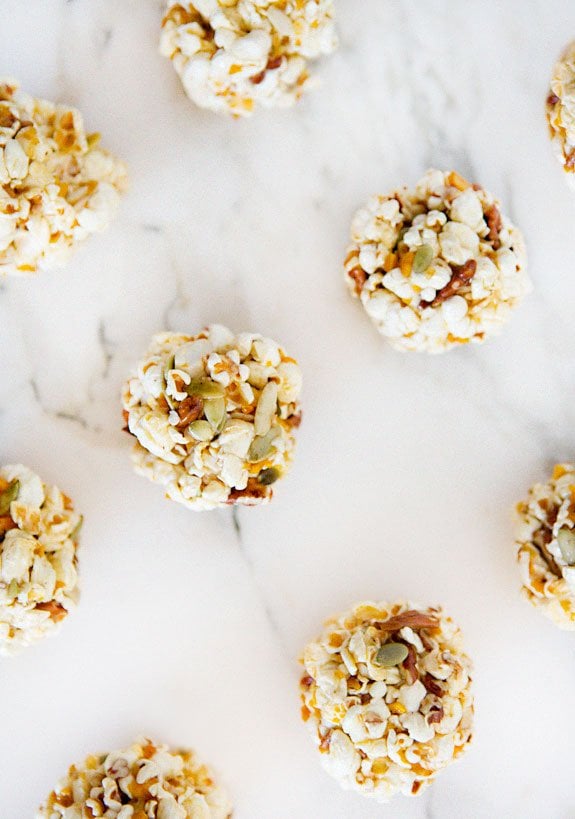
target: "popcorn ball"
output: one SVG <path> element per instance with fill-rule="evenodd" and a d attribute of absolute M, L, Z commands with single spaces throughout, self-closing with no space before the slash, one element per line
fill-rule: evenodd
<path fill-rule="evenodd" d="M 555 66 L 551 80 L 550 89 L 546 104 L 547 116 L 552 142 L 557 156 L 567 174 L 567 178 L 571 185 L 575 186 L 575 40 L 567 48 L 562 56 Z"/>
<path fill-rule="evenodd" d="M 320 637 L 305 648 L 302 662 L 306 671 L 300 682 L 303 719 L 311 725 L 321 756 L 323 767 L 343 786 L 383 803 L 397 793 L 416 795 L 429 785 L 439 772 L 465 751 L 472 737 L 473 701 L 471 690 L 471 662 L 462 649 L 461 633 L 456 625 L 437 608 L 422 609 L 409 603 L 389 604 L 364 602 L 343 614 L 328 620 Z"/>
<path fill-rule="evenodd" d="M 57 488 L 45 485 L 37 475 L 23 465 L 10 465 L 0 469 L 0 654 L 11 654 L 57 631 L 61 623 L 78 602 L 77 576 L 77 543 L 82 517 L 74 511 L 72 501 Z"/>
<path fill-rule="evenodd" d="M 61 265 L 67 259 L 75 245 L 91 234 L 105 229 L 117 209 L 120 194 L 126 186 L 126 172 L 124 164 L 98 146 L 99 134 L 85 134 L 81 114 L 75 109 L 34 98 L 20 91 L 15 81 L 0 81 L 0 274 L 24 275 Z"/>
<path fill-rule="evenodd" d="M 355 215 L 352 226 L 352 242 L 345 263 L 345 277 L 352 295 L 360 300 L 378 330 L 396 349 L 439 353 L 461 344 L 483 341 L 500 330 L 520 301 L 531 289 L 526 270 L 526 254 L 522 234 L 500 211 L 499 202 L 479 186 L 470 184 L 458 174 L 430 170 L 418 183 L 413 191 L 403 188 L 387 196 L 375 196 Z"/>
<path fill-rule="evenodd" d="M 575 630 L 575 465 L 562 464 L 555 467 L 548 483 L 533 485 L 526 500 L 517 505 L 518 518 L 517 533 L 518 559 L 521 575 L 523 595 L 561 628 Z"/>
<path fill-rule="evenodd" d="M 142 739 L 127 749 L 99 756 L 89 756 L 83 764 L 71 766 L 68 772 L 37 813 L 37 819 L 80 819 L 84 817 L 104 817 L 108 819 L 229 819 L 232 809 L 226 793 L 215 782 L 211 770 L 200 762 L 192 751 L 185 750 L 171 751 L 165 746 Z"/>
<path fill-rule="evenodd" d="M 299 399 L 302 380 L 298 364 L 274 341 L 252 333 L 234 334 L 225 327 L 213 325 L 196 336 L 168 333 L 156 335 L 136 374 L 127 381 L 123 394 L 124 418 L 129 432 L 137 439 L 132 455 L 137 472 L 166 487 L 167 496 L 195 510 L 203 510 L 231 504 L 259 505 L 272 499 L 272 485 L 285 474 L 291 462 L 295 444 L 294 430 L 301 421 Z"/>
<path fill-rule="evenodd" d="M 238 117 L 250 115 L 256 106 L 269 107 L 285 107 L 293 105 L 313 83 L 308 72 L 309 62 L 334 51 L 338 45 L 333 18 L 333 0 L 195 0 L 184 3 L 168 2 L 161 39 L 161 53 L 171 59 L 189 97 L 199 106 Z"/>

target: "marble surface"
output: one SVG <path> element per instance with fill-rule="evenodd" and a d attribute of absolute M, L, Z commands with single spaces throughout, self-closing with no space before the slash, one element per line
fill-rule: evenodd
<path fill-rule="evenodd" d="M 573 248 L 575 201 L 551 155 L 543 113 L 547 79 L 558 52 L 575 33 L 573 0 L 338 0 L 342 50 L 322 65 L 323 89 L 292 111 L 262 113 L 248 122 L 227 122 L 189 104 L 170 65 L 156 53 L 162 3 L 157 0 L 0 0 L 1 73 L 18 77 L 27 91 L 80 106 L 89 127 L 130 164 L 131 189 L 110 232 L 89 242 L 64 271 L 0 283 L 0 450 L 2 462 L 23 461 L 71 494 L 85 517 L 81 559 L 82 603 L 58 637 L 0 664 L 0 817 L 26 819 L 70 763 L 95 750 L 121 746 L 143 731 L 171 743 L 192 745 L 215 766 L 235 799 L 237 819 L 483 819 L 567 819 L 575 816 L 573 765 L 575 651 L 572 636 L 559 632 L 519 598 L 512 537 L 511 506 L 558 460 L 575 458 L 575 259 Z M 442 604 L 462 626 L 476 666 L 477 735 L 472 750 L 422 797 L 381 806 L 343 792 L 323 773 L 299 713 L 296 657 L 324 617 L 360 599 L 398 597 Z M 119 413 L 120 384 L 155 330 L 194 330 L 213 320 L 273 335 L 300 359 L 305 372 L 305 413 L 294 470 L 266 509 L 194 514 L 163 499 L 161 490 L 132 473 Z M 384 345 L 343 286 L 341 267 L 351 213 L 370 195 L 416 179 L 428 166 L 455 167 L 499 195 L 527 236 L 535 290 L 500 339 L 433 358 L 395 353 Z"/>

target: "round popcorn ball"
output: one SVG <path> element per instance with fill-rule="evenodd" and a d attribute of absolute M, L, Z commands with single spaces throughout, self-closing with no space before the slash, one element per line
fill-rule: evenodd
<path fill-rule="evenodd" d="M 57 488 L 45 485 L 37 475 L 23 465 L 11 465 L 0 468 L 0 654 L 11 654 L 57 631 L 61 623 L 78 602 L 77 576 L 77 543 L 82 517 L 74 511 L 71 500 Z"/>
<path fill-rule="evenodd" d="M 311 725 L 321 756 L 323 767 L 343 786 L 383 803 L 397 793 L 416 795 L 429 785 L 438 773 L 466 749 L 472 737 L 473 707 L 470 660 L 462 650 L 460 630 L 437 608 L 422 609 L 410 603 L 393 604 L 363 602 L 341 615 L 328 620 L 320 637 L 305 648 L 302 661 L 305 671 L 300 683 L 303 719 Z"/>
<path fill-rule="evenodd" d="M 546 109 L 551 138 L 557 156 L 567 174 L 567 178 L 571 185 L 575 186 L 575 40 L 567 48 L 555 66 L 551 80 L 549 93 L 546 103 Z"/>
<path fill-rule="evenodd" d="M 98 146 L 99 134 L 85 134 L 81 114 L 75 109 L 34 98 L 20 91 L 15 81 L 0 81 L 0 274 L 25 275 L 61 265 L 69 256 L 75 244 L 91 234 L 105 229 L 118 206 L 120 193 L 126 187 L 126 172 L 124 164 Z"/>
<path fill-rule="evenodd" d="M 401 189 L 387 196 L 375 196 L 355 215 L 352 226 L 352 243 L 345 261 L 345 278 L 352 295 L 360 300 L 378 330 L 396 349 L 439 353 L 460 344 L 481 342 L 501 329 L 515 307 L 531 288 L 526 272 L 526 255 L 522 233 L 501 214 L 498 201 L 477 185 L 471 185 L 457 173 L 430 170 L 417 184 L 414 190 Z"/>
<path fill-rule="evenodd" d="M 231 504 L 259 505 L 272 499 L 272 485 L 285 474 L 291 462 L 295 444 L 294 430 L 301 421 L 299 398 L 302 379 L 298 364 L 274 341 L 252 333 L 234 334 L 225 327 L 214 325 L 195 336 L 167 333 L 156 335 L 135 375 L 127 381 L 123 394 L 124 417 L 127 429 L 137 440 L 133 452 L 133 461 L 137 472 L 166 487 L 167 496 L 195 510 L 203 510 Z"/>
<path fill-rule="evenodd" d="M 171 59 L 189 97 L 199 106 L 238 117 L 250 115 L 256 106 L 269 107 L 285 107 L 293 105 L 313 83 L 308 72 L 308 62 L 335 51 L 337 42 L 333 18 L 333 0 L 198 0 L 182 3 L 169 0 L 161 38 L 161 53 Z"/>
<path fill-rule="evenodd" d="M 518 561 L 520 569 L 523 595 L 561 628 L 575 631 L 575 465 L 562 464 L 555 466 L 549 482 L 535 485 L 529 491 L 528 499 L 517 505 L 518 518 L 517 529 Z"/>
<path fill-rule="evenodd" d="M 184 750 L 171 751 L 144 738 L 127 749 L 98 756 L 89 756 L 81 765 L 72 765 L 68 772 L 37 813 L 37 819 L 78 819 L 85 816 L 104 817 L 111 819 L 229 819 L 232 809 L 226 793 L 215 782 L 211 770 L 200 762 L 192 751 Z"/>

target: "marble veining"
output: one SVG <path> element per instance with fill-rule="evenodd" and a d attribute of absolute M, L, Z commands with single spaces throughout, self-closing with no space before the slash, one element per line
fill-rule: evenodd
<path fill-rule="evenodd" d="M 573 233 L 575 202 L 550 151 L 543 108 L 550 69 L 563 45 L 575 36 L 575 12 L 571 0 L 427 0 L 338 0 L 342 49 L 318 66 L 324 86 L 293 111 L 261 112 L 250 121 L 234 122 L 192 108 L 169 63 L 157 54 L 160 0 L 48 0 L 31 4 L 1 0 L 1 72 L 18 78 L 28 92 L 77 105 L 105 144 L 129 163 L 131 188 L 110 231 L 85 245 L 65 270 L 31 279 L 0 282 L 0 450 L 2 462 L 22 461 L 72 494 L 85 519 L 81 558 L 82 603 L 59 637 L 0 665 L 0 817 L 26 819 L 70 763 L 96 749 L 122 746 L 144 731 L 170 743 L 192 745 L 215 766 L 235 799 L 237 819 L 456 819 L 567 819 L 575 816 L 572 784 L 574 651 L 571 637 L 556 630 L 519 598 L 510 520 L 512 506 L 554 461 L 575 458 Z M 299 718 L 297 655 L 325 617 L 363 598 L 399 597 L 440 604 L 462 625 L 476 668 L 477 731 L 474 746 L 421 798 L 379 806 L 340 791 L 320 769 L 312 742 Z M 123 379 L 156 330 L 194 331 L 212 320 L 274 336 L 300 359 L 305 375 L 304 417 L 294 469 L 268 508 L 195 515 L 164 500 L 157 488 L 132 474 L 118 397 Z M 414 181 L 429 166 L 454 167 L 497 194 L 526 235 L 535 290 L 498 340 L 436 358 L 395 353 L 385 347 L 343 286 L 341 267 L 352 212 L 371 194 Z"/>

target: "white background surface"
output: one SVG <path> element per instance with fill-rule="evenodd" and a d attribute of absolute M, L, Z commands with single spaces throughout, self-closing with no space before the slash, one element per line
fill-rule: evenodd
<path fill-rule="evenodd" d="M 236 819 L 483 819 L 568 819 L 575 816 L 573 768 L 575 638 L 556 629 L 519 598 L 511 525 L 512 506 L 556 461 L 575 457 L 575 250 L 575 196 L 566 186 L 548 143 L 543 108 L 550 69 L 563 45 L 575 35 L 573 0 L 338 0 L 342 50 L 321 65 L 324 87 L 293 111 L 261 113 L 248 122 L 233 122 L 193 109 L 170 65 L 156 53 L 162 3 L 151 0 L 0 0 L 0 72 L 20 78 L 26 91 L 79 106 L 87 122 L 131 167 L 131 189 L 110 232 L 88 243 L 65 271 L 0 284 L 0 459 L 24 462 L 72 495 L 85 518 L 81 558 L 82 604 L 58 637 L 0 664 L 0 818 L 27 819 L 69 765 L 93 751 L 121 747 L 143 732 L 170 743 L 191 745 L 215 766 L 236 802 Z M 381 806 L 343 792 L 323 773 L 299 712 L 296 657 L 326 616 L 362 598 L 401 598 L 441 604 L 462 625 L 476 668 L 476 740 L 471 750 L 422 797 Z M 161 490 L 132 474 L 118 400 L 122 380 L 156 330 L 194 331 L 213 320 L 275 336 L 305 368 L 304 420 L 294 469 L 269 508 L 239 511 L 239 537 L 229 511 L 197 515 L 163 499 Z M 341 267 L 352 213 L 370 194 L 415 181 L 429 165 L 456 169 L 496 193 L 526 234 L 536 290 L 498 341 L 435 358 L 394 353 L 384 345 L 344 288 Z"/>

